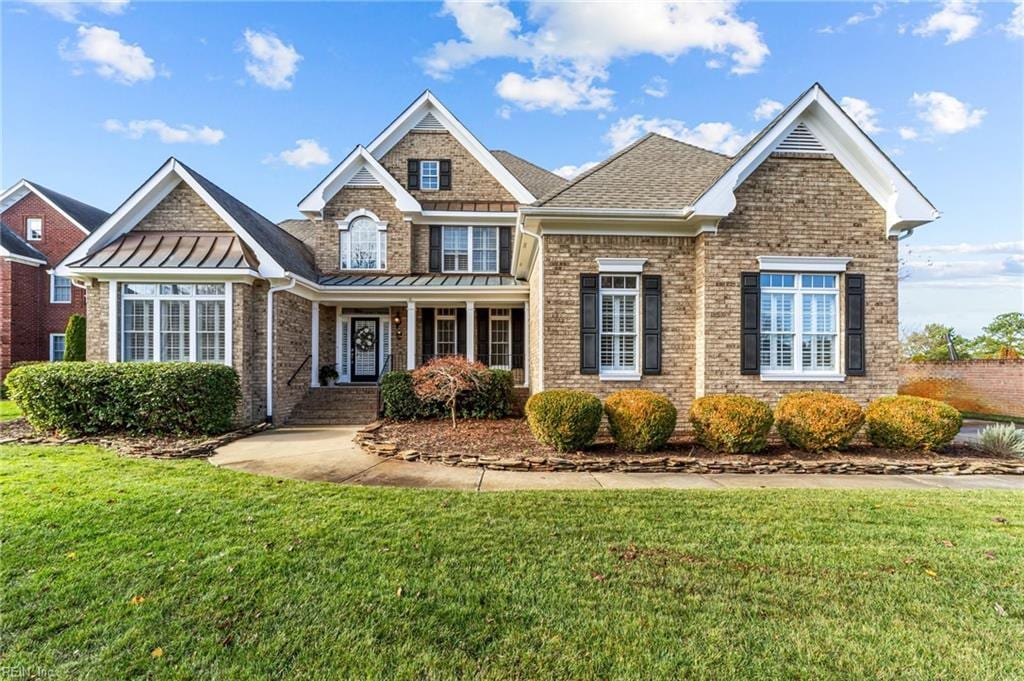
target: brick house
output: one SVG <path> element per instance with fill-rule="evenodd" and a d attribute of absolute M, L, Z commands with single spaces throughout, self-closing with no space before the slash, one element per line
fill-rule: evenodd
<path fill-rule="evenodd" d="M 64 352 L 64 331 L 71 314 L 85 314 L 85 294 L 82 289 L 74 287 L 68 277 L 56 275 L 53 270 L 71 251 L 106 220 L 108 213 L 27 180 L 22 180 L 0 194 L 0 329 L 0 383 L 14 362 L 40 360 L 61 360 Z"/>
<path fill-rule="evenodd" d="M 89 358 L 113 361 L 182 360 L 226 362 L 238 369 L 243 386 L 242 420 L 313 422 L 373 418 L 378 377 L 387 370 L 412 368 L 435 356 L 457 354 L 509 369 L 524 391 L 577 386 L 603 396 L 622 387 L 642 386 L 667 393 L 683 413 L 697 395 L 736 391 L 773 400 L 786 391 L 827 388 L 862 401 L 897 390 L 897 239 L 939 216 L 934 207 L 816 83 L 785 109 L 738 154 L 728 157 L 651 133 L 570 182 L 505 151 L 489 150 L 429 92 L 424 93 L 367 145 L 359 145 L 297 204 L 304 219 L 275 224 L 172 157 L 61 265 L 60 272 L 80 281 L 88 290 Z M 323 367 L 338 373 L 320 388 Z"/>

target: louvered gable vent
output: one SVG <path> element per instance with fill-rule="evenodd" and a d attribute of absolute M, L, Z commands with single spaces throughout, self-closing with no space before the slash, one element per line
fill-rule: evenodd
<path fill-rule="evenodd" d="M 803 122 L 799 122 L 796 126 L 782 142 L 776 147 L 775 151 L 784 152 L 792 152 L 825 154 L 829 153 L 819 140 Z"/>
<path fill-rule="evenodd" d="M 412 130 L 419 131 L 443 131 L 446 129 L 440 121 L 436 118 L 432 112 L 427 112 Z"/>
<path fill-rule="evenodd" d="M 362 167 L 347 183 L 345 186 L 350 187 L 376 187 L 381 185 L 377 180 L 369 171 L 366 167 Z"/>

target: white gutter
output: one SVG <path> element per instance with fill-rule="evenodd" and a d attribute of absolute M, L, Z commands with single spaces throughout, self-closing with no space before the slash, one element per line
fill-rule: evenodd
<path fill-rule="evenodd" d="M 291 276 L 290 283 L 268 289 L 267 296 L 266 329 L 266 422 L 272 422 L 273 410 L 273 337 L 272 333 L 273 325 L 273 293 L 281 291 L 287 291 L 295 287 L 298 278 L 285 271 L 285 277 Z"/>
<path fill-rule="evenodd" d="M 686 207 L 682 209 L 622 209 L 588 208 L 549 207 L 539 206 L 535 207 L 525 206 L 519 210 L 523 215 L 556 217 L 563 216 L 574 216 L 604 218 L 659 218 L 686 219 L 694 213 L 693 207 Z"/>
<path fill-rule="evenodd" d="M 536 383 L 538 391 L 544 391 L 544 276 L 543 239 L 537 234 L 526 230 L 521 219 L 517 223 L 517 233 L 525 236 L 529 236 L 537 240 L 537 253 L 533 260 L 539 259 L 540 270 L 539 275 L 539 297 L 541 302 L 539 315 L 533 315 L 539 317 L 537 321 L 538 325 L 538 352 L 536 353 L 538 365 L 538 379 Z M 513 273 L 517 268 L 521 248 L 515 248 L 516 261 L 513 267 Z M 525 367 L 528 378 L 529 372 L 529 366 Z"/>

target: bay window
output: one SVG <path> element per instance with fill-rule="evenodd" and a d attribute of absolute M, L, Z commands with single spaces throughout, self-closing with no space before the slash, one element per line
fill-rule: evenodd
<path fill-rule="evenodd" d="M 225 363 L 228 357 L 228 307 L 230 288 L 223 283 L 171 284 L 143 283 L 131 283 L 122 285 L 121 324 L 122 361 L 191 361 Z"/>
<path fill-rule="evenodd" d="M 340 269 L 381 270 L 386 269 L 387 224 L 368 214 L 361 214 L 351 219 L 339 222 L 340 236 Z"/>
<path fill-rule="evenodd" d="M 599 299 L 599 325 L 600 373 L 602 377 L 619 377 L 626 378 L 639 377 L 638 354 L 638 287 L 639 275 L 602 274 L 600 278 Z"/>
<path fill-rule="evenodd" d="M 498 227 L 444 226 L 442 236 L 442 272 L 453 272 L 496 273 L 498 269 Z"/>
<path fill-rule="evenodd" d="M 806 376 L 838 374 L 838 359 L 838 274 L 760 273 L 761 296 L 760 311 L 760 364 L 762 374 L 767 376 L 797 374 Z"/>

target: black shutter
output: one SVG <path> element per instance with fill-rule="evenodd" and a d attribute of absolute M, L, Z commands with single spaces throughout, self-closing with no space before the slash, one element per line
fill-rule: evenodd
<path fill-rule="evenodd" d="M 759 273 L 743 272 L 741 276 L 741 374 L 759 374 L 759 321 L 760 299 L 760 278 Z"/>
<path fill-rule="evenodd" d="M 489 357 L 489 329 L 488 325 L 489 319 L 489 310 L 485 307 L 475 309 L 475 347 L 476 359 L 486 364 L 490 365 L 492 361 Z"/>
<path fill-rule="evenodd" d="M 598 274 L 580 274 L 580 370 L 581 374 L 599 374 L 599 350 L 598 315 Z"/>
<path fill-rule="evenodd" d="M 643 291 L 643 373 L 653 375 L 661 373 L 661 347 L 662 343 L 661 322 L 662 292 L 661 275 L 642 276 Z"/>
<path fill-rule="evenodd" d="M 466 308 L 457 308 L 456 314 L 457 353 L 465 357 L 467 346 L 467 333 Z"/>
<path fill-rule="evenodd" d="M 423 308 L 421 314 L 421 356 L 421 362 L 425 362 L 434 356 L 434 339 L 435 329 L 434 322 L 435 310 L 432 308 Z"/>
<path fill-rule="evenodd" d="M 430 272 L 440 272 L 442 268 L 442 227 L 439 225 L 431 225 L 429 228 L 429 261 L 428 266 Z"/>
<path fill-rule="evenodd" d="M 524 369 L 525 351 L 524 343 L 525 335 L 525 313 L 523 308 L 513 308 L 511 312 L 511 325 L 512 329 L 511 340 L 511 353 L 512 355 L 510 365 L 512 369 Z"/>
<path fill-rule="evenodd" d="M 451 160 L 439 160 L 439 190 L 451 190 Z"/>
<path fill-rule="evenodd" d="M 497 229 L 499 229 L 499 251 L 498 256 L 499 272 L 505 274 L 510 273 L 511 263 L 511 226 L 502 226 Z"/>
<path fill-rule="evenodd" d="M 408 159 L 407 164 L 407 190 L 419 190 L 420 161 L 417 159 Z"/>
<path fill-rule="evenodd" d="M 845 298 L 846 306 L 845 314 L 846 348 L 846 375 L 861 376 L 866 375 L 865 324 L 865 278 L 863 274 L 847 274 Z"/>

